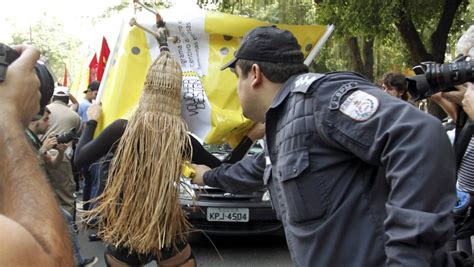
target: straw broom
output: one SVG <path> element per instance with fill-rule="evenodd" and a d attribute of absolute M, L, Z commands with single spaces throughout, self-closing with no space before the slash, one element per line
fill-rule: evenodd
<path fill-rule="evenodd" d="M 98 199 L 98 206 L 87 214 L 87 218 L 100 217 L 98 235 L 105 241 L 115 246 L 126 247 L 135 252 L 142 253 L 153 252 L 160 256 L 159 250 L 165 247 L 172 247 L 176 248 L 176 244 L 186 240 L 185 233 L 189 230 L 190 226 L 178 202 L 178 191 L 182 162 L 190 160 L 192 151 L 186 125 L 181 116 L 181 98 L 182 75 L 180 66 L 169 52 L 162 51 L 150 68 L 148 72 L 141 97 L 136 111 L 130 119 L 112 160 L 107 183 L 104 192 Z"/>

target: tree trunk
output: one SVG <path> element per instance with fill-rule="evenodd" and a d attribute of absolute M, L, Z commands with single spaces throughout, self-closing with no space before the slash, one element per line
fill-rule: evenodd
<path fill-rule="evenodd" d="M 362 51 L 363 54 L 361 54 L 361 49 L 359 45 L 357 37 L 351 37 L 346 40 L 351 52 L 351 70 L 355 72 L 359 73 L 365 76 L 369 80 L 373 81 L 374 77 L 374 70 L 373 72 L 374 60 L 373 49 L 374 41 L 373 37 L 367 38 L 369 39 L 364 39 Z"/>
<path fill-rule="evenodd" d="M 374 38 L 372 37 L 368 37 L 368 38 L 364 40 L 364 45 L 363 49 L 364 57 L 364 74 L 369 80 L 373 81 L 374 79 L 374 52 L 373 48 L 374 44 Z"/>
<path fill-rule="evenodd" d="M 417 31 L 411 18 L 408 8 L 408 0 L 401 0 L 402 3 L 400 11 L 400 21 L 396 25 L 406 46 L 410 52 L 412 65 L 417 65 L 421 62 L 426 61 L 435 61 L 440 63 L 444 62 L 444 58 L 448 36 L 450 30 L 458 8 L 461 4 L 466 3 L 466 0 L 445 0 L 442 14 L 436 29 L 432 34 L 430 40 L 432 50 L 432 54 L 428 52 Z M 428 112 L 440 119 L 446 118 L 446 113 L 436 104 L 429 100 L 428 101 Z"/>
<path fill-rule="evenodd" d="M 433 60 L 439 63 L 443 63 L 445 55 L 447 42 L 449 33 L 453 23 L 456 13 L 458 9 L 465 0 L 445 0 L 443 10 L 439 21 L 436 30 L 431 34 L 430 41 L 432 49 Z"/>
<path fill-rule="evenodd" d="M 407 0 L 402 0 L 402 4 L 401 6 L 399 15 L 400 19 L 396 26 L 401 35 L 402 38 L 407 47 L 410 52 L 411 58 L 411 64 L 416 65 L 423 61 L 429 61 L 433 59 L 432 55 L 428 53 L 417 31 L 409 13 Z"/>
<path fill-rule="evenodd" d="M 281 14 L 281 18 L 283 23 L 288 23 L 287 18 L 288 7 L 287 0 L 280 0 L 279 3 L 280 10 Z"/>
<path fill-rule="evenodd" d="M 351 61 L 351 70 L 355 72 L 357 72 L 365 76 L 364 71 L 364 65 L 360 51 L 360 50 L 357 37 L 351 37 L 347 39 L 347 43 L 350 49 L 351 53 L 352 60 Z"/>

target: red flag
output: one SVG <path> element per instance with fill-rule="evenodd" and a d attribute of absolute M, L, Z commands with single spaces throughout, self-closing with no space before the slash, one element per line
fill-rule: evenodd
<path fill-rule="evenodd" d="M 95 53 L 89 65 L 89 85 L 92 81 L 97 80 L 97 71 L 98 65 L 96 53 Z"/>
<path fill-rule="evenodd" d="M 66 87 L 68 86 L 68 78 L 67 67 L 65 63 L 64 66 L 64 72 L 63 83 L 62 85 Z"/>
<path fill-rule="evenodd" d="M 98 62 L 97 71 L 97 80 L 101 81 L 103 76 L 106 65 L 110 52 L 110 50 L 106 39 L 103 36 L 100 54 Z"/>

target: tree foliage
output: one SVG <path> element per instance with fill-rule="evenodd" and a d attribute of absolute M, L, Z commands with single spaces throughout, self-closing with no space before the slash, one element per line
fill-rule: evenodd
<path fill-rule="evenodd" d="M 267 0 L 198 0 L 198 4 L 204 8 L 213 9 L 229 13 L 242 15 L 277 23 L 302 24 L 310 23 L 327 24 L 334 24 L 336 28 L 331 40 L 327 44 L 313 67 L 319 70 L 325 70 L 350 69 L 361 72 L 371 78 L 376 78 L 386 71 L 393 70 L 401 71 L 424 60 L 444 61 L 446 49 L 452 48 L 455 41 L 466 26 L 472 22 L 472 15 L 468 0 L 422 0 L 418 1 L 398 0 L 389 1 L 383 0 Z"/>
<path fill-rule="evenodd" d="M 464 29 L 473 22 L 472 0 L 421 0 L 417 1 L 401 0 L 315 0 L 311 1 L 297 0 L 288 1 L 282 0 L 197 0 L 202 7 L 214 7 L 221 11 L 249 16 L 275 22 L 297 24 L 306 23 L 333 24 L 337 27 L 331 39 L 326 45 L 312 66 L 313 70 L 324 71 L 349 69 L 360 73 L 372 80 L 378 80 L 385 72 L 394 71 L 406 73 L 411 67 L 423 61 L 429 61 L 444 62 L 446 55 L 453 52 L 454 45 Z M 444 112 L 435 105 L 429 105 L 430 112 L 439 117 L 444 117 Z"/>
<path fill-rule="evenodd" d="M 44 14 L 42 19 L 37 22 L 26 29 L 17 29 L 12 35 L 13 44 L 26 43 L 33 44 L 41 50 L 42 54 L 47 60 L 56 76 L 57 77 L 61 77 L 64 72 L 65 64 L 70 65 L 69 62 L 78 62 L 77 53 L 82 42 L 76 37 L 70 36 L 65 33 L 62 22 L 58 19 Z"/>

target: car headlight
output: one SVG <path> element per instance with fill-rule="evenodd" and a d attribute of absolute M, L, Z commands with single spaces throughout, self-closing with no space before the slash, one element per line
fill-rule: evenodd
<path fill-rule="evenodd" d="M 184 178 L 184 179 L 182 178 L 180 183 L 179 186 L 179 197 L 180 199 L 191 200 L 195 199 L 195 193 L 194 189 L 193 189 L 189 179 Z"/>
<path fill-rule="evenodd" d="M 262 198 L 262 202 L 266 201 L 270 201 L 270 194 L 268 190 L 266 190 L 263 195 Z"/>

